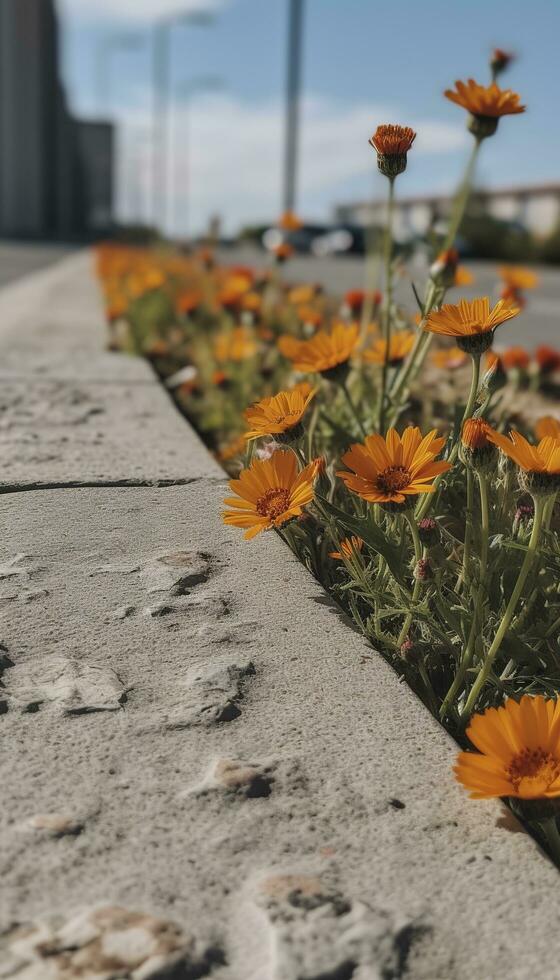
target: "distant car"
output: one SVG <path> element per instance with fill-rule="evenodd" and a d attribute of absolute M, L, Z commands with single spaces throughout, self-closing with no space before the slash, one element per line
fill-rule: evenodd
<path fill-rule="evenodd" d="M 321 225 L 304 224 L 301 228 L 291 231 L 283 231 L 276 227 L 272 227 L 266 230 L 262 236 L 262 245 L 267 251 L 271 251 L 284 242 L 288 243 L 293 247 L 296 252 L 308 255 L 311 251 L 312 244 L 316 237 L 322 234 L 327 230 L 327 226 Z"/>
<path fill-rule="evenodd" d="M 364 254 L 365 248 L 365 233 L 363 228 L 349 225 L 342 225 L 329 228 L 326 232 L 314 238 L 311 244 L 311 253 L 319 258 L 331 255 L 356 254 Z"/>

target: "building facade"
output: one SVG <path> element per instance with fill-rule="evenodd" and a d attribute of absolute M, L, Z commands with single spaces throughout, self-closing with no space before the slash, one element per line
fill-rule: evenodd
<path fill-rule="evenodd" d="M 560 182 L 498 189 L 476 189 L 473 194 L 473 203 L 478 204 L 494 218 L 518 223 L 539 238 L 544 238 L 560 226 Z M 440 220 L 447 220 L 452 207 L 454 197 L 438 195 L 425 195 L 398 199 L 395 203 L 395 232 L 399 238 L 405 239 L 415 235 L 423 235 Z M 386 201 L 374 200 L 336 206 L 335 215 L 337 221 L 364 226 L 376 225 L 383 226 L 386 218 Z"/>
<path fill-rule="evenodd" d="M 92 140 L 84 140 L 80 125 L 69 112 L 59 74 L 58 25 L 54 0 L 0 0 L 0 236 L 11 238 L 74 239 L 93 233 L 97 230 L 90 225 L 90 196 L 102 196 L 99 187 L 103 178 L 107 185 L 104 197 L 112 193 L 111 168 L 104 167 L 103 177 L 91 175 L 99 154 L 90 155 Z"/>

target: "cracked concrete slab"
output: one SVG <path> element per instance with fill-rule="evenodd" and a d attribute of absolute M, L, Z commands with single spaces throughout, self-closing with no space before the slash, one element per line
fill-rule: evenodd
<path fill-rule="evenodd" d="M 80 484 L 131 481 L 154 482 L 180 480 L 185 478 L 218 477 L 223 473 L 198 440 L 185 441 L 185 424 L 147 364 L 140 359 L 103 352 L 104 327 L 100 297 L 91 275 L 91 256 L 85 252 L 0 292 L 0 344 L 2 351 L 0 375 L 0 452 L 5 461 L 0 478 L 0 490 L 20 485 Z"/>
<path fill-rule="evenodd" d="M 17 465 L 31 473 L 27 436 L 39 431 L 38 447 L 101 422 L 92 405 L 104 408 L 105 445 L 69 439 L 70 452 L 56 462 L 62 487 L 0 495 L 0 708 L 2 809 L 0 813 L 0 977 L 18 980 L 77 980 L 87 970 L 103 980 L 208 977 L 218 980 L 443 980 L 555 978 L 560 948 L 556 930 L 558 873 L 500 803 L 470 803 L 451 775 L 456 747 L 413 695 L 340 613 L 274 534 L 249 543 L 219 520 L 224 476 L 149 377 L 129 379 L 148 401 L 125 398 L 102 351 L 103 329 L 87 256 L 78 256 L 11 289 L 11 320 L 0 292 L 0 347 L 13 356 L 33 392 L 27 406 L 13 373 L 7 387 Z M 71 487 L 100 468 L 133 483 L 132 466 L 163 482 L 171 459 L 153 445 L 157 434 L 164 448 L 174 449 L 186 486 Z M 154 415 L 140 426 L 132 416 L 141 403 Z M 70 389 L 85 395 L 72 402 Z"/>
<path fill-rule="evenodd" d="M 318 980 L 331 963 L 336 977 L 408 976 L 420 980 L 527 978 L 538 958 L 540 977 L 556 976 L 557 872 L 499 804 L 470 802 L 453 780 L 454 745 L 412 694 L 325 598 L 321 589 L 273 534 L 249 545 L 219 521 L 222 487 L 202 479 L 187 487 L 61 490 L 5 495 L 0 501 L 3 536 L 0 562 L 9 574 L 0 580 L 4 661 L 0 727 L 7 750 L 1 762 L 3 794 L 0 929 L 14 920 L 37 924 L 50 912 L 67 921 L 77 910 L 116 905 L 171 921 L 202 945 L 222 951 L 209 973 L 218 980 Z M 103 697 L 112 709 L 67 713 L 45 698 L 26 712 L 17 693 L 58 674 L 61 655 L 71 658 L 75 678 L 103 668 Z M 81 822 L 79 835 L 22 834 L 22 825 L 36 814 L 64 814 Z M 145 615 L 155 598 L 162 605 L 161 616 Z M 228 702 L 235 711 L 212 710 Z"/>

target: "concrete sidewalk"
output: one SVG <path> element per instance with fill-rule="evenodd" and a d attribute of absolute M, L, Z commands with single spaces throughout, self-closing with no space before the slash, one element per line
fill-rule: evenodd
<path fill-rule="evenodd" d="M 415 980 L 520 980 L 558 976 L 558 873 L 499 804 L 469 801 L 452 777 L 455 746 L 398 677 L 342 617 L 326 595 L 274 534 L 250 543 L 219 520 L 225 477 L 141 361 L 103 352 L 105 326 L 86 253 L 0 293 L 2 490 L 0 701 L 2 811 L 0 917 L 0 977 L 21 980 L 172 980 L 370 980 L 411 977 Z"/>

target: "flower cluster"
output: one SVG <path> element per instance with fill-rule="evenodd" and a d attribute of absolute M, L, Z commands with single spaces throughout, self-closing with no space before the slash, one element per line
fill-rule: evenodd
<path fill-rule="evenodd" d="M 495 351 L 495 337 L 507 338 L 508 323 L 530 311 L 525 294 L 539 285 L 532 270 L 502 266 L 498 300 L 447 295 L 473 282 L 471 272 L 461 268 L 454 242 L 469 195 L 465 180 L 443 239 L 436 241 L 423 294 L 415 290 L 419 313 L 405 308 L 395 300 L 395 277 L 403 273 L 393 253 L 392 218 L 396 179 L 404 173 L 416 134 L 410 127 L 384 123 L 370 139 L 380 172 L 388 178 L 387 231 L 383 245 L 384 279 L 334 298 L 314 283 L 289 283 L 290 235 L 301 226 L 297 215 L 287 212 L 277 221 L 279 239 L 266 268 L 222 267 L 208 247 L 187 257 L 105 246 L 98 252 L 98 269 L 105 293 L 110 345 L 148 355 L 180 405 L 214 447 L 232 476 L 222 520 L 249 538 L 273 531 L 280 534 L 443 723 L 465 742 L 455 774 L 473 795 L 548 800 L 560 795 L 560 709 L 554 697 L 560 686 L 557 634 L 560 621 L 560 557 L 555 504 L 560 485 L 560 421 L 543 400 L 560 368 L 560 352 L 541 345 L 533 356 L 518 345 Z M 490 85 L 458 81 L 446 98 L 467 110 L 474 141 L 468 176 L 485 139 L 495 132 L 500 118 L 524 112 L 518 95 L 495 82 L 512 57 L 495 50 Z M 523 413 L 523 384 L 541 399 L 542 419 Z M 514 412 L 507 395 L 515 389 Z"/>

